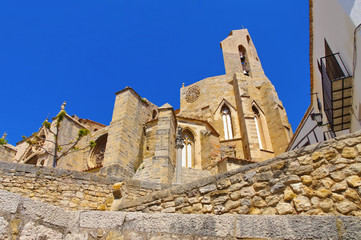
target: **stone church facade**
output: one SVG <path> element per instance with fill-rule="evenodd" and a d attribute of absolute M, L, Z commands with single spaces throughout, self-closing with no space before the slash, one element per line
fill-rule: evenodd
<path fill-rule="evenodd" d="M 221 42 L 226 72 L 225 75 L 210 77 L 180 89 L 180 109 L 176 110 L 168 104 L 159 107 L 138 95 L 132 88 L 128 87 L 116 93 L 112 120 L 109 126 L 75 116 L 66 115 L 59 130 L 59 143 L 66 143 L 76 138 L 78 130 L 84 128 L 89 129 L 91 133 L 80 141 L 80 148 L 84 147 L 91 140 L 97 143 L 93 149 L 88 148 L 66 156 L 58 162 L 58 168 L 92 172 L 99 172 L 103 174 L 169 184 L 174 183 L 177 164 L 177 149 L 175 144 L 177 135 L 182 138 L 183 143 L 178 156 L 182 171 L 181 178 L 183 182 L 230 170 L 245 164 L 267 160 L 284 152 L 292 136 L 292 130 L 287 118 L 286 112 L 272 84 L 263 71 L 261 63 L 247 29 L 232 31 L 228 37 Z M 52 166 L 52 157 L 43 150 L 53 151 L 54 145 L 49 141 L 44 141 L 41 148 L 28 145 L 24 140 L 15 147 L 5 145 L 1 151 L 6 151 L 7 160 L 37 165 Z M 47 139 L 53 137 L 43 126 L 37 134 Z"/>

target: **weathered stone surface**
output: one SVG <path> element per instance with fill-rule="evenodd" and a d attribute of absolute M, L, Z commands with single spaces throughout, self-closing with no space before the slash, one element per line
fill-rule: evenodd
<path fill-rule="evenodd" d="M 312 172 L 312 174 L 311 174 L 313 178 L 317 179 L 321 179 L 324 178 L 329 175 L 329 170 L 325 167 L 321 167 Z"/>
<path fill-rule="evenodd" d="M 334 193 L 332 195 L 332 200 L 337 201 L 335 202 L 339 202 L 345 200 L 345 197 L 343 195 Z"/>
<path fill-rule="evenodd" d="M 361 171 L 361 163 L 354 163 L 356 164 L 351 164 L 349 168 L 349 170 L 353 172 L 353 174 L 358 175 L 360 175 Z"/>
<path fill-rule="evenodd" d="M 161 209 L 161 213 L 175 213 L 176 211 L 175 207 L 170 207 L 166 208 L 165 207 L 162 211 Z"/>
<path fill-rule="evenodd" d="M 337 151 L 334 149 L 331 148 L 329 149 L 324 152 L 324 156 L 326 160 L 330 160 L 335 158 L 337 155 Z"/>
<path fill-rule="evenodd" d="M 311 157 L 313 161 L 317 161 L 321 160 L 324 156 L 325 155 L 321 152 L 315 152 L 313 153 L 312 153 Z"/>
<path fill-rule="evenodd" d="M 271 187 L 270 191 L 272 194 L 276 194 L 282 192 L 283 192 L 283 191 L 286 187 L 282 182 L 278 182 L 273 186 Z"/>
<path fill-rule="evenodd" d="M 0 217 L 0 239 L 9 239 L 8 236 L 7 232 L 8 233 L 7 229 L 8 230 L 9 223 L 6 221 L 5 220 L 3 217 Z"/>
<path fill-rule="evenodd" d="M 345 214 L 346 214 L 354 210 L 357 210 L 357 206 L 352 202 L 345 200 L 347 201 L 339 202 L 341 203 L 336 203 L 336 208 L 340 213 Z"/>
<path fill-rule="evenodd" d="M 300 164 L 303 165 L 307 165 L 312 164 L 312 158 L 308 156 L 301 156 L 303 157 L 298 157 L 297 159 Z"/>
<path fill-rule="evenodd" d="M 240 191 L 240 195 L 243 197 L 252 197 L 256 194 L 253 188 L 254 187 L 246 187 L 244 188 Z"/>
<path fill-rule="evenodd" d="M 39 202 L 34 201 L 29 199 L 23 199 L 22 201 L 23 205 L 21 210 L 23 215 L 30 216 L 36 216 L 36 221 L 41 219 L 44 223 L 53 224 L 64 227 L 70 227 L 74 226 L 79 219 L 79 212 L 71 211 L 64 211 L 64 209 Z"/>
<path fill-rule="evenodd" d="M 278 214 L 282 215 L 287 214 L 292 214 L 294 210 L 291 204 L 287 203 L 278 203 L 276 207 Z"/>
<path fill-rule="evenodd" d="M 224 211 L 227 212 L 232 209 L 239 207 L 241 205 L 240 201 L 234 201 L 230 200 L 226 202 Z"/>
<path fill-rule="evenodd" d="M 325 178 L 318 181 L 322 184 L 320 185 L 326 188 L 326 189 L 330 189 L 334 183 L 334 181 L 327 177 L 328 178 Z"/>
<path fill-rule="evenodd" d="M 359 216 L 358 218 L 342 216 L 338 216 L 337 219 L 337 220 L 340 224 L 338 225 L 341 227 L 340 232 L 340 238 L 343 239 L 351 240 L 354 239 L 361 239 L 361 228 L 360 230 L 361 223 L 361 219 Z"/>
<path fill-rule="evenodd" d="M 34 222 L 28 222 L 24 227 L 20 234 L 19 240 L 38 239 L 45 239 L 62 240 L 62 233 L 59 232 L 49 228 L 42 225 L 37 225 L 36 226 Z"/>
<path fill-rule="evenodd" d="M 248 214 L 250 210 L 249 207 L 244 205 L 245 206 L 241 206 L 238 212 L 240 214 Z"/>
<path fill-rule="evenodd" d="M 243 182 L 233 184 L 227 189 L 231 192 L 232 192 L 240 189 L 244 187 L 245 186 L 249 185 L 249 183 L 245 181 L 241 181 Z"/>
<path fill-rule="evenodd" d="M 14 213 L 16 212 L 18 205 L 20 201 L 21 197 L 20 195 L 4 191 L 0 191 L 0 202 L 3 204 L 0 204 L 0 210 L 1 212 Z"/>
<path fill-rule="evenodd" d="M 240 199 L 242 195 L 241 192 L 242 191 L 238 191 L 234 192 L 230 194 L 230 198 L 235 201 L 236 200 Z"/>
<path fill-rule="evenodd" d="M 302 190 L 302 183 L 294 183 L 296 184 L 291 184 L 290 186 L 295 193 L 300 193 Z"/>
<path fill-rule="evenodd" d="M 344 180 L 346 176 L 344 172 L 342 171 L 338 171 L 336 172 L 332 172 L 330 175 L 333 180 L 337 182 Z"/>
<path fill-rule="evenodd" d="M 211 205 L 204 204 L 203 207 L 202 211 L 204 212 L 202 213 L 211 213 L 213 209 L 213 206 Z"/>
<path fill-rule="evenodd" d="M 97 228 L 110 229 L 121 228 L 124 222 L 125 216 L 126 214 L 122 212 L 111 212 L 93 211 L 91 211 L 86 212 L 82 212 L 80 215 L 80 227 L 85 228 Z"/>
<path fill-rule="evenodd" d="M 343 147 L 342 154 L 341 153 L 342 157 L 351 159 L 356 157 L 357 155 L 357 150 L 355 148 L 351 147 L 345 147 L 344 149 Z"/>
<path fill-rule="evenodd" d="M 201 203 L 197 203 L 192 205 L 194 213 L 195 212 L 200 212 L 201 211 L 203 206 L 202 205 Z"/>
<path fill-rule="evenodd" d="M 209 184 L 211 185 L 207 185 L 203 187 L 199 188 L 200 193 L 202 193 L 202 194 L 210 192 L 216 190 L 216 188 L 217 188 L 215 184 Z"/>
<path fill-rule="evenodd" d="M 267 206 L 276 206 L 279 202 L 279 198 L 276 196 L 270 196 L 266 198 Z"/>
<path fill-rule="evenodd" d="M 201 203 L 205 203 L 206 204 L 211 203 L 211 197 L 209 196 L 204 196 L 201 201 Z"/>
<path fill-rule="evenodd" d="M 254 187 L 255 191 L 258 191 L 267 187 L 268 185 L 268 183 L 266 182 L 257 182 L 253 184 L 253 189 Z"/>
<path fill-rule="evenodd" d="M 359 200 L 359 196 L 357 191 L 353 189 L 349 188 L 345 191 L 345 197 L 346 197 L 352 200 L 357 201 Z"/>
<path fill-rule="evenodd" d="M 324 201 L 320 202 L 320 204 L 319 205 L 322 210 L 326 213 L 328 213 L 333 207 L 333 201 L 330 199 L 325 199 Z"/>
<path fill-rule="evenodd" d="M 349 186 L 352 187 L 356 188 L 357 187 L 361 186 L 361 178 L 355 175 L 353 176 L 351 176 L 346 179 Z"/>
<path fill-rule="evenodd" d="M 286 185 L 287 185 L 295 183 L 301 182 L 301 180 L 299 176 L 295 175 L 291 175 L 287 176 L 281 179 L 281 182 L 285 184 Z"/>
<path fill-rule="evenodd" d="M 323 198 L 325 198 L 331 195 L 332 193 L 331 191 L 322 187 L 320 188 L 319 189 L 315 191 L 315 195 L 318 197 Z"/>
<path fill-rule="evenodd" d="M 284 192 L 284 200 L 286 201 L 290 201 L 294 198 L 298 196 L 289 188 L 287 188 Z"/>
<path fill-rule="evenodd" d="M 260 208 L 262 208 L 266 206 L 267 206 L 267 204 L 261 197 L 257 196 L 255 196 L 252 200 L 252 206 Z"/>
<path fill-rule="evenodd" d="M 331 217 L 324 216 L 320 217 L 315 217 L 312 223 L 306 216 L 262 216 L 263 218 L 259 216 L 251 216 L 241 216 L 237 218 L 236 229 L 237 229 L 236 236 L 238 238 L 245 239 L 249 238 L 258 239 L 338 239 L 336 224 L 335 220 Z M 247 227 L 251 225 L 254 227 Z"/>
<path fill-rule="evenodd" d="M 295 170 L 295 174 L 300 175 L 305 175 L 310 174 L 313 170 L 313 166 L 311 165 L 303 165 L 301 166 Z"/>
<path fill-rule="evenodd" d="M 231 183 L 229 179 L 223 179 L 218 181 L 217 182 L 217 188 L 219 189 L 223 189 L 228 187 L 232 184 Z"/>
<path fill-rule="evenodd" d="M 301 175 L 301 180 L 303 184 L 307 185 L 307 186 L 311 184 L 313 179 L 312 178 L 311 176 L 307 175 L 303 175 L 302 177 Z"/>
<path fill-rule="evenodd" d="M 336 192 L 343 191 L 347 189 L 347 185 L 346 181 L 342 181 L 342 182 L 337 183 L 332 186 L 331 190 L 332 192 Z"/>
<path fill-rule="evenodd" d="M 310 201 L 307 197 L 301 196 L 299 196 L 293 199 L 293 200 L 296 210 L 300 212 L 301 211 L 307 211 L 311 209 L 311 205 Z"/>

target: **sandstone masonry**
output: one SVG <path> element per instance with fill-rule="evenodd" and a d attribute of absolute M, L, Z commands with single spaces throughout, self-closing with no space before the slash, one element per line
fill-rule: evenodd
<path fill-rule="evenodd" d="M 225 214 L 280 215 L 292 214 L 313 215 L 346 215 L 361 216 L 361 205 L 360 201 L 361 191 L 361 132 L 343 136 L 315 145 L 308 146 L 302 149 L 285 153 L 275 158 L 263 162 L 251 164 L 225 173 L 201 179 L 194 182 L 151 193 L 135 199 L 124 199 L 118 208 L 123 211 L 131 211 L 174 213 Z"/>

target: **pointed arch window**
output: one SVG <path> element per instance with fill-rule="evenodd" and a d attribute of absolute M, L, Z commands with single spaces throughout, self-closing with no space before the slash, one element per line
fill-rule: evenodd
<path fill-rule="evenodd" d="M 260 148 L 261 149 L 265 149 L 267 148 L 265 138 L 264 127 L 262 123 L 261 117 L 261 113 L 260 112 L 257 108 L 258 107 L 252 106 L 252 110 L 254 114 L 254 119 L 256 127 L 257 135 Z"/>
<path fill-rule="evenodd" d="M 222 108 L 222 116 L 224 131 L 224 136 L 225 140 L 233 139 L 232 123 L 231 118 L 231 113 L 229 108 L 227 107 L 229 106 L 224 105 Z"/>
<path fill-rule="evenodd" d="M 190 130 L 184 130 L 182 136 L 183 134 L 184 141 L 183 141 L 182 156 L 182 167 L 186 167 L 190 168 L 193 167 L 194 163 L 193 165 L 194 146 L 194 137 Z"/>

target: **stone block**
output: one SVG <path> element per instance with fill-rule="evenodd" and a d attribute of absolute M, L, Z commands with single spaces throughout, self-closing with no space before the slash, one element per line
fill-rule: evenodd
<path fill-rule="evenodd" d="M 209 184 L 211 185 L 207 185 L 203 187 L 200 187 L 199 190 L 200 193 L 203 194 L 213 191 L 217 189 L 215 184 Z"/>
<path fill-rule="evenodd" d="M 233 235 L 234 229 L 234 217 L 226 216 L 203 215 L 195 214 L 168 214 L 156 213 L 152 214 L 138 213 L 126 213 L 126 217 L 123 226 L 123 230 L 130 230 L 147 233 L 165 233 L 178 234 L 202 236 L 217 237 L 228 237 Z"/>
<path fill-rule="evenodd" d="M 19 235 L 19 239 L 44 239 L 61 240 L 63 239 L 62 234 L 62 233 L 58 231 L 42 225 L 36 224 L 31 221 L 26 224 L 25 225 Z"/>
<path fill-rule="evenodd" d="M 361 239 L 361 218 L 350 217 L 344 216 L 338 216 L 337 219 L 338 222 L 340 227 L 340 238 L 343 239 L 348 240 L 357 239 Z"/>
<path fill-rule="evenodd" d="M 23 204 L 21 210 L 21 214 L 27 216 L 32 217 L 35 221 L 40 220 L 49 224 L 58 225 L 58 226 L 70 228 L 78 225 L 79 219 L 79 212 L 75 211 L 68 211 L 61 208 L 40 202 L 29 199 L 23 198 Z"/>
<path fill-rule="evenodd" d="M 295 211 L 294 210 L 291 204 L 287 203 L 281 203 L 283 202 L 279 203 L 278 203 L 276 207 L 278 214 L 283 215 L 287 214 L 291 214 Z"/>
<path fill-rule="evenodd" d="M 236 218 L 236 238 L 255 239 L 338 239 L 337 228 L 335 218 L 331 216 L 289 216 L 258 216 L 242 215 Z"/>
<path fill-rule="evenodd" d="M 356 188 L 357 187 L 361 186 L 361 178 L 355 175 L 353 176 L 351 176 L 346 179 L 349 186 L 352 187 Z"/>
<path fill-rule="evenodd" d="M 122 212 L 116 212 L 108 211 L 110 212 L 96 211 L 89 211 L 85 212 L 80 213 L 80 227 L 82 228 L 103 229 L 121 229 L 122 226 L 124 222 L 125 216 L 126 214 Z"/>
<path fill-rule="evenodd" d="M 353 202 L 346 200 L 339 203 L 336 203 L 336 207 L 337 211 L 338 211 L 343 214 L 346 214 L 350 212 L 358 209 L 356 205 Z"/>
<path fill-rule="evenodd" d="M 22 198 L 20 195 L 6 191 L 2 190 L 0 190 L 0 211 L 2 212 L 11 213 L 15 213 L 17 210 L 19 203 L 20 202 Z"/>
<path fill-rule="evenodd" d="M 356 157 L 358 153 L 356 149 L 352 147 L 345 147 L 342 151 L 341 156 L 342 154 L 342 157 L 350 159 L 352 159 Z"/>
<path fill-rule="evenodd" d="M 303 165 L 299 167 L 295 170 L 295 174 L 300 175 L 305 175 L 310 174 L 313 170 L 313 166 L 311 165 Z"/>

